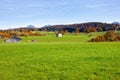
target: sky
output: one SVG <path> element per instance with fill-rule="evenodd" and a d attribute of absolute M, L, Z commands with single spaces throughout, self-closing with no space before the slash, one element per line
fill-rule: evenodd
<path fill-rule="evenodd" d="M 33 25 L 37 27 L 41 27 L 47 25 L 67 24 L 81 23 L 88 22 L 106 22 L 104 23 L 119 22 L 120 20 L 120 0 L 0 0 L 0 29 L 14 28 L 17 27 L 25 27 L 29 25 Z"/>

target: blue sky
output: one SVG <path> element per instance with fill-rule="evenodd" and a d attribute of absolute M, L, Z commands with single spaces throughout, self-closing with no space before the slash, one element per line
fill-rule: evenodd
<path fill-rule="evenodd" d="M 30 24 L 36 26 L 36 27 L 40 27 L 46 25 L 64 24 L 80 23 L 87 22 L 109 22 L 120 21 L 120 0 L 0 0 L 0 29 L 12 28 L 17 27 L 22 27 L 26 26 Z"/>

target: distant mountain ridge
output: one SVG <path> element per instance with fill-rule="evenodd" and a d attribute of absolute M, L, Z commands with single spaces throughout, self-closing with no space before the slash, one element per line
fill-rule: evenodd
<path fill-rule="evenodd" d="M 32 25 L 28 25 L 27 28 L 30 29 L 34 28 L 36 27 Z"/>
<path fill-rule="evenodd" d="M 111 24 L 116 24 L 120 25 L 120 22 L 114 22 Z"/>

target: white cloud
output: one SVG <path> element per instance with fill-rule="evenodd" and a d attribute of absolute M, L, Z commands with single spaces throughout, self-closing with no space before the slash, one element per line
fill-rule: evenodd
<path fill-rule="evenodd" d="M 103 3 L 104 4 L 92 4 L 84 5 L 88 8 L 102 8 L 111 6 L 111 4 L 107 4 Z"/>
<path fill-rule="evenodd" d="M 43 2 L 41 3 L 35 3 L 24 5 L 24 7 L 27 7 L 30 8 L 28 7 L 33 8 L 38 8 L 51 7 L 64 6 L 68 4 L 65 2 Z"/>

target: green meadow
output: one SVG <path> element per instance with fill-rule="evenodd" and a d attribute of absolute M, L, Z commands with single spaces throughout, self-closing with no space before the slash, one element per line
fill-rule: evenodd
<path fill-rule="evenodd" d="M 87 42 L 92 38 L 87 36 L 89 35 L 87 34 L 81 33 L 77 35 L 73 34 L 66 34 L 62 36 L 64 37 L 58 38 L 54 36 L 56 35 L 50 34 L 49 34 L 45 36 L 40 36 L 36 37 L 34 36 L 28 37 L 21 37 L 23 41 L 16 43 L 4 43 L 0 42 L 0 80 L 120 80 L 120 43 L 118 42 L 95 42 L 97 43 Z M 92 37 L 96 37 L 95 36 L 100 34 L 104 34 L 104 32 L 102 33 L 92 33 L 93 35 Z M 36 42 L 32 42 L 30 41 L 34 39 L 38 41 Z"/>

